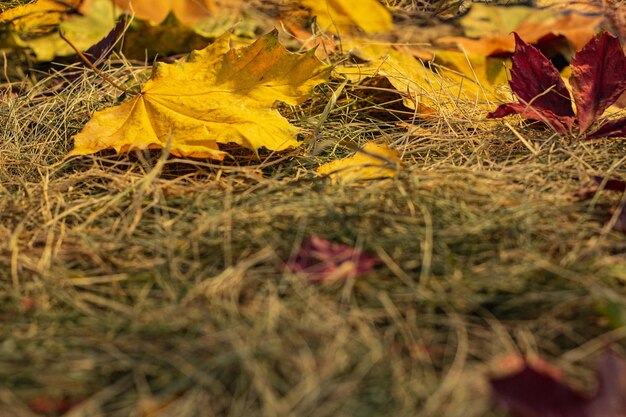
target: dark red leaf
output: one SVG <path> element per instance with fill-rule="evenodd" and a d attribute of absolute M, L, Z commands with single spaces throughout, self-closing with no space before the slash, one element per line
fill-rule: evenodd
<path fill-rule="evenodd" d="M 28 405 L 31 410 L 36 413 L 41 414 L 63 414 L 70 410 L 78 404 L 78 401 L 72 400 L 66 397 L 62 398 L 52 398 L 44 396 L 40 396 L 30 401 Z"/>
<path fill-rule="evenodd" d="M 577 52 L 572 61 L 572 74 L 570 78 L 574 100 L 576 104 L 577 116 L 580 127 L 580 132 L 586 131 L 591 125 L 609 106 L 613 104 L 626 89 L 626 56 L 622 50 L 618 39 L 609 33 L 604 32 L 598 34 L 584 46 L 581 50 Z"/>
<path fill-rule="evenodd" d="M 126 26 L 127 21 L 125 16 L 121 16 L 115 27 L 110 31 L 108 35 L 85 51 L 84 55 L 91 60 L 94 65 L 98 66 L 109 57 L 115 45 L 120 38 Z"/>
<path fill-rule="evenodd" d="M 573 196 L 581 200 L 586 200 L 593 197 L 600 189 L 600 185 L 602 190 L 621 192 L 626 191 L 626 181 L 619 179 L 604 179 L 607 177 L 599 176 L 591 176 L 593 183 L 582 187 L 574 192 Z M 604 183 L 604 186 L 601 185 Z"/>
<path fill-rule="evenodd" d="M 569 129 L 572 125 L 574 120 L 573 116 L 558 116 L 549 110 L 537 108 L 536 107 L 518 103 L 501 104 L 496 110 L 487 114 L 487 118 L 501 118 L 513 114 L 518 114 L 527 119 L 540 121 L 545 123 L 552 127 L 557 132 L 561 134 L 566 134 Z"/>
<path fill-rule="evenodd" d="M 626 233 L 626 208 L 624 205 L 620 205 L 616 210 L 618 210 L 617 217 L 615 222 L 612 227 L 612 230 L 623 233 Z M 624 416 L 620 416 L 622 417 L 626 416 L 625 412 Z"/>
<path fill-rule="evenodd" d="M 615 352 L 608 348 L 601 357 L 597 366 L 598 384 L 598 389 L 588 408 L 588 415 L 595 417 L 626 417 L 626 361 Z M 626 218 L 624 218 L 625 223 L 623 223 L 626 227 Z M 623 216 L 624 210 L 621 211 Z"/>
<path fill-rule="evenodd" d="M 548 368 L 525 363 L 522 369 L 507 377 L 491 379 L 490 382 L 496 401 L 513 414 L 522 417 L 626 417 L 626 361 L 611 350 L 607 349 L 601 357 L 597 367 L 598 389 L 593 397 L 589 397 L 581 393 L 562 382 L 558 376 Z"/>
<path fill-rule="evenodd" d="M 293 261 L 286 264 L 287 268 L 294 272 L 301 272 L 307 275 L 308 279 L 315 282 L 330 281 L 352 278 L 363 274 L 370 271 L 375 264 L 379 262 L 378 258 L 347 245 L 334 243 L 317 236 L 313 236 L 303 242 Z"/>
<path fill-rule="evenodd" d="M 592 139 L 618 137 L 626 137 L 626 116 L 621 118 L 612 120 L 605 123 L 596 130 L 588 134 L 585 139 Z"/>
<path fill-rule="evenodd" d="M 510 87 L 523 104 L 530 104 L 535 108 L 541 110 L 548 110 L 558 116 L 573 117 L 574 114 L 569 93 L 557 69 L 539 50 L 523 41 L 518 35 L 514 33 L 516 43 L 515 52 L 512 58 L 512 63 Z"/>
<path fill-rule="evenodd" d="M 554 374 L 543 367 L 541 368 L 525 363 L 523 368 L 514 374 L 501 378 L 489 380 L 497 403 L 516 416 L 525 417 L 586 417 L 582 410 L 589 400 L 577 391 L 562 383 Z"/>
<path fill-rule="evenodd" d="M 604 183 L 603 189 L 606 190 L 613 191 L 622 192 L 626 191 L 626 182 L 620 179 L 609 179 L 605 181 L 605 177 L 599 176 L 590 176 L 595 181 L 598 186 L 602 185 Z"/>

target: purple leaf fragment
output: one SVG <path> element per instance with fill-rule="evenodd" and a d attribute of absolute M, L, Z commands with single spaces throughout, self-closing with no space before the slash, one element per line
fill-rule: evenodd
<path fill-rule="evenodd" d="M 287 263 L 287 268 L 294 272 L 305 274 L 309 281 L 316 282 L 343 280 L 357 277 L 370 271 L 379 261 L 377 257 L 347 245 L 331 242 L 318 236 L 312 236 L 304 241 L 293 260 Z"/>

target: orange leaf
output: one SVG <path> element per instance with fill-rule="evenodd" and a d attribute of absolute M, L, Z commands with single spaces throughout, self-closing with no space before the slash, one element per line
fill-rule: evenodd
<path fill-rule="evenodd" d="M 185 24 L 192 24 L 214 13 L 216 8 L 213 0 L 114 0 L 117 5 L 127 12 L 134 14 L 138 18 L 148 20 L 155 24 L 159 24 L 164 21 L 170 12 L 173 12 L 179 21 Z"/>

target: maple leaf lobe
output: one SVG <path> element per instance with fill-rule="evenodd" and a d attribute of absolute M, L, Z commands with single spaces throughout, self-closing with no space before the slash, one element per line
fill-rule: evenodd
<path fill-rule="evenodd" d="M 510 86 L 513 91 L 524 104 L 530 104 L 534 107 L 543 110 L 548 110 L 559 116 L 574 117 L 569 93 L 557 69 L 539 50 L 525 42 L 514 32 L 516 45 L 514 54 L 512 58 L 512 63 Z"/>
<path fill-rule="evenodd" d="M 591 125 L 609 106 L 613 104 L 626 89 L 626 57 L 617 38 L 606 32 L 602 32 L 593 37 L 581 50 L 577 52 L 572 61 L 572 75 L 570 79 L 577 111 L 577 116 L 581 132 L 586 131 Z"/>
<path fill-rule="evenodd" d="M 501 104 L 496 110 L 487 114 L 487 118 L 501 118 L 513 114 L 518 114 L 527 119 L 543 122 L 549 125 L 557 132 L 561 134 L 566 134 L 573 122 L 573 118 L 569 116 L 559 116 L 547 109 L 536 108 L 530 105 L 518 103 L 509 103 L 505 104 Z"/>
<path fill-rule="evenodd" d="M 586 135 L 585 139 L 588 140 L 601 138 L 626 137 L 626 117 L 622 117 L 617 119 L 611 120 L 603 124 L 598 128 L 594 131 Z"/>

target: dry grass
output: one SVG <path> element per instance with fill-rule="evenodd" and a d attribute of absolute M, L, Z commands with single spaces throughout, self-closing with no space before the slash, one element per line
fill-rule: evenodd
<path fill-rule="evenodd" d="M 548 357 L 591 390 L 590 368 L 604 343 L 625 346 L 624 285 L 626 270 L 624 237 L 604 225 L 619 197 L 603 192 L 590 201 L 576 201 L 571 194 L 585 183 L 588 174 L 608 172 L 623 177 L 624 141 L 615 140 L 589 144 L 552 136 L 548 132 L 509 121 L 534 152 L 500 122 L 485 122 L 483 112 L 460 103 L 462 114 L 414 121 L 419 130 L 413 133 L 398 124 L 387 103 L 365 102 L 359 92 L 348 88 L 320 126 L 320 116 L 336 83 L 325 84 L 304 108 L 285 109 L 292 121 L 310 132 L 319 125 L 317 140 L 326 145 L 316 156 L 299 153 L 227 165 L 160 157 L 158 153 L 64 159 L 74 135 L 93 110 L 113 103 L 119 93 L 88 71 L 63 88 L 37 74 L 37 84 L 6 90 L 0 104 L 0 342 L 0 416 L 33 416 L 29 408 L 46 400 L 80 402 L 67 416 L 330 416 L 430 416 L 487 417 L 502 416 L 490 404 L 484 377 L 496 358 L 511 352 Z M 304 237 L 314 235 L 365 248 L 384 261 L 374 272 L 353 281 L 314 286 L 282 268 Z M 315 175 L 314 168 L 371 139 L 389 142 L 401 151 L 406 168 L 394 179 L 374 181 L 358 186 L 333 186 Z M 128 76 L 127 67 L 109 70 L 117 78 Z"/>

